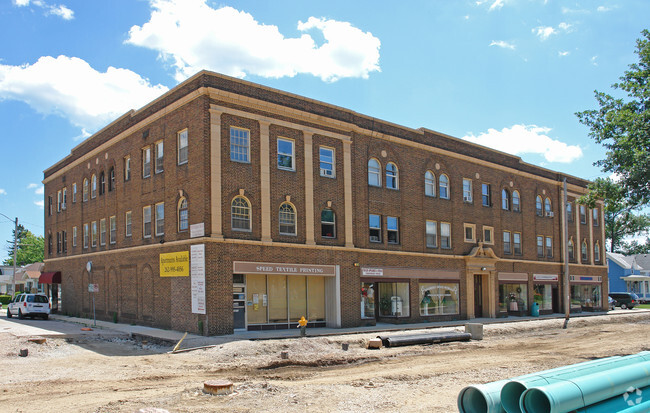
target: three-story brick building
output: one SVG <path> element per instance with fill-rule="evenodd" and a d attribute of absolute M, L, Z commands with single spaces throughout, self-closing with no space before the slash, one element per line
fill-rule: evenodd
<path fill-rule="evenodd" d="M 535 301 L 543 312 L 562 312 L 564 252 L 568 248 L 572 310 L 602 309 L 607 290 L 602 204 L 592 211 L 574 202 L 586 189 L 587 181 L 521 162 L 520 158 L 422 128 L 414 130 L 338 107 L 211 72 L 201 72 L 141 109 L 127 113 L 71 150 L 71 154 L 44 172 L 45 200 L 46 271 L 62 273 L 62 310 L 69 314 L 90 316 L 94 294 L 97 317 L 208 334 L 228 334 L 236 330 L 289 328 L 303 315 L 315 326 L 356 326 L 385 321 L 398 323 L 522 315 Z M 563 179 L 568 182 L 568 246 L 563 243 Z"/>

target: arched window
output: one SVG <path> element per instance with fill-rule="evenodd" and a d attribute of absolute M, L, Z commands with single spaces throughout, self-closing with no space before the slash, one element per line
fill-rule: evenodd
<path fill-rule="evenodd" d="M 435 175 L 429 170 L 427 170 L 425 174 L 424 184 L 425 186 L 425 195 L 428 196 L 435 197 Z"/>
<path fill-rule="evenodd" d="M 114 167 L 111 167 L 109 171 L 109 178 L 108 187 L 108 191 L 113 191 L 111 190 L 115 189 L 115 171 Z"/>
<path fill-rule="evenodd" d="M 322 230 L 321 236 L 324 238 L 336 238 L 336 233 L 335 214 L 332 209 L 327 208 L 322 210 L 321 215 L 321 232 Z"/>
<path fill-rule="evenodd" d="M 83 181 L 82 192 L 82 198 L 85 203 L 88 199 L 89 185 L 87 177 L 86 179 L 85 177 Z"/>
<path fill-rule="evenodd" d="M 574 244 L 572 238 L 568 243 L 568 257 L 569 261 L 574 261 L 575 259 Z"/>
<path fill-rule="evenodd" d="M 581 251 L 582 253 L 582 261 L 585 262 L 588 260 L 588 248 L 586 240 L 583 240 Z"/>
<path fill-rule="evenodd" d="M 542 216 L 543 214 L 543 204 L 542 197 L 538 195 L 536 198 L 536 213 L 538 216 Z"/>
<path fill-rule="evenodd" d="M 446 174 L 441 174 L 439 178 L 439 194 L 440 198 L 445 199 L 449 199 L 449 180 Z"/>
<path fill-rule="evenodd" d="M 596 241 L 594 248 L 594 260 L 597 262 L 601 261 L 600 260 L 600 248 L 599 241 Z"/>
<path fill-rule="evenodd" d="M 519 191 L 515 190 L 514 190 L 512 194 L 512 211 L 516 212 L 520 212 L 521 210 L 521 203 Z"/>
<path fill-rule="evenodd" d="M 510 195 L 508 190 L 504 188 L 502 191 L 501 195 L 502 197 L 502 209 L 505 210 L 510 210 Z"/>
<path fill-rule="evenodd" d="M 250 210 L 251 210 L 249 202 L 245 198 L 241 196 L 237 196 L 232 200 L 231 205 L 231 229 L 239 231 L 251 231 L 251 221 Z"/>
<path fill-rule="evenodd" d="M 103 170 L 100 174 L 99 183 L 99 195 L 103 195 L 105 192 L 105 174 Z"/>
<path fill-rule="evenodd" d="M 379 162 L 376 158 L 371 158 L 368 162 L 368 185 L 373 186 L 381 186 L 381 167 Z"/>
<path fill-rule="evenodd" d="M 296 215 L 294 207 L 288 202 L 281 203 L 279 210 L 279 230 L 280 234 L 285 235 L 296 235 Z"/>
<path fill-rule="evenodd" d="M 552 216 L 551 200 L 547 197 L 545 200 L 544 205 L 546 216 Z"/>
<path fill-rule="evenodd" d="M 398 170 L 397 166 L 393 163 L 389 162 L 386 167 L 386 187 L 390 189 L 398 189 Z"/>
<path fill-rule="evenodd" d="M 94 173 L 91 177 L 91 198 L 95 198 L 97 195 L 97 178 L 95 174 Z"/>
<path fill-rule="evenodd" d="M 179 201 L 178 206 L 178 232 L 188 231 L 189 225 L 188 203 L 186 198 L 182 197 Z"/>

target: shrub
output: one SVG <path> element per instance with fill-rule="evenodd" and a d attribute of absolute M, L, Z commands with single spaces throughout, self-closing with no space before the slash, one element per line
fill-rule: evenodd
<path fill-rule="evenodd" d="M 6 295 L 0 295 L 0 304 L 3 305 L 7 305 L 11 300 L 11 295 Z"/>

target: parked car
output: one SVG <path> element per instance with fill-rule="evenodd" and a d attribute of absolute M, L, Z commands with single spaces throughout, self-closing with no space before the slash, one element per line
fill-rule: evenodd
<path fill-rule="evenodd" d="M 17 316 L 21 319 L 28 317 L 34 318 L 36 316 L 42 317 L 44 319 L 48 319 L 51 309 L 51 305 L 47 296 L 43 294 L 21 294 L 14 297 L 7 307 L 7 317 Z"/>
<path fill-rule="evenodd" d="M 635 308 L 634 307 L 639 304 L 639 297 L 635 293 L 623 292 L 617 292 L 613 293 L 609 293 L 609 297 L 615 300 L 615 306 L 619 306 L 622 309 L 630 308 L 629 309 Z"/>
<path fill-rule="evenodd" d="M 615 308 L 616 302 L 612 297 L 608 296 L 608 304 L 609 310 L 614 310 Z"/>

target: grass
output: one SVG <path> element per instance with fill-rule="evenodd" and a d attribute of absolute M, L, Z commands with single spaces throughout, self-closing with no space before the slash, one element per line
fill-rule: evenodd
<path fill-rule="evenodd" d="M 650 303 L 646 304 L 639 304 L 637 307 L 637 308 L 650 309 Z"/>

